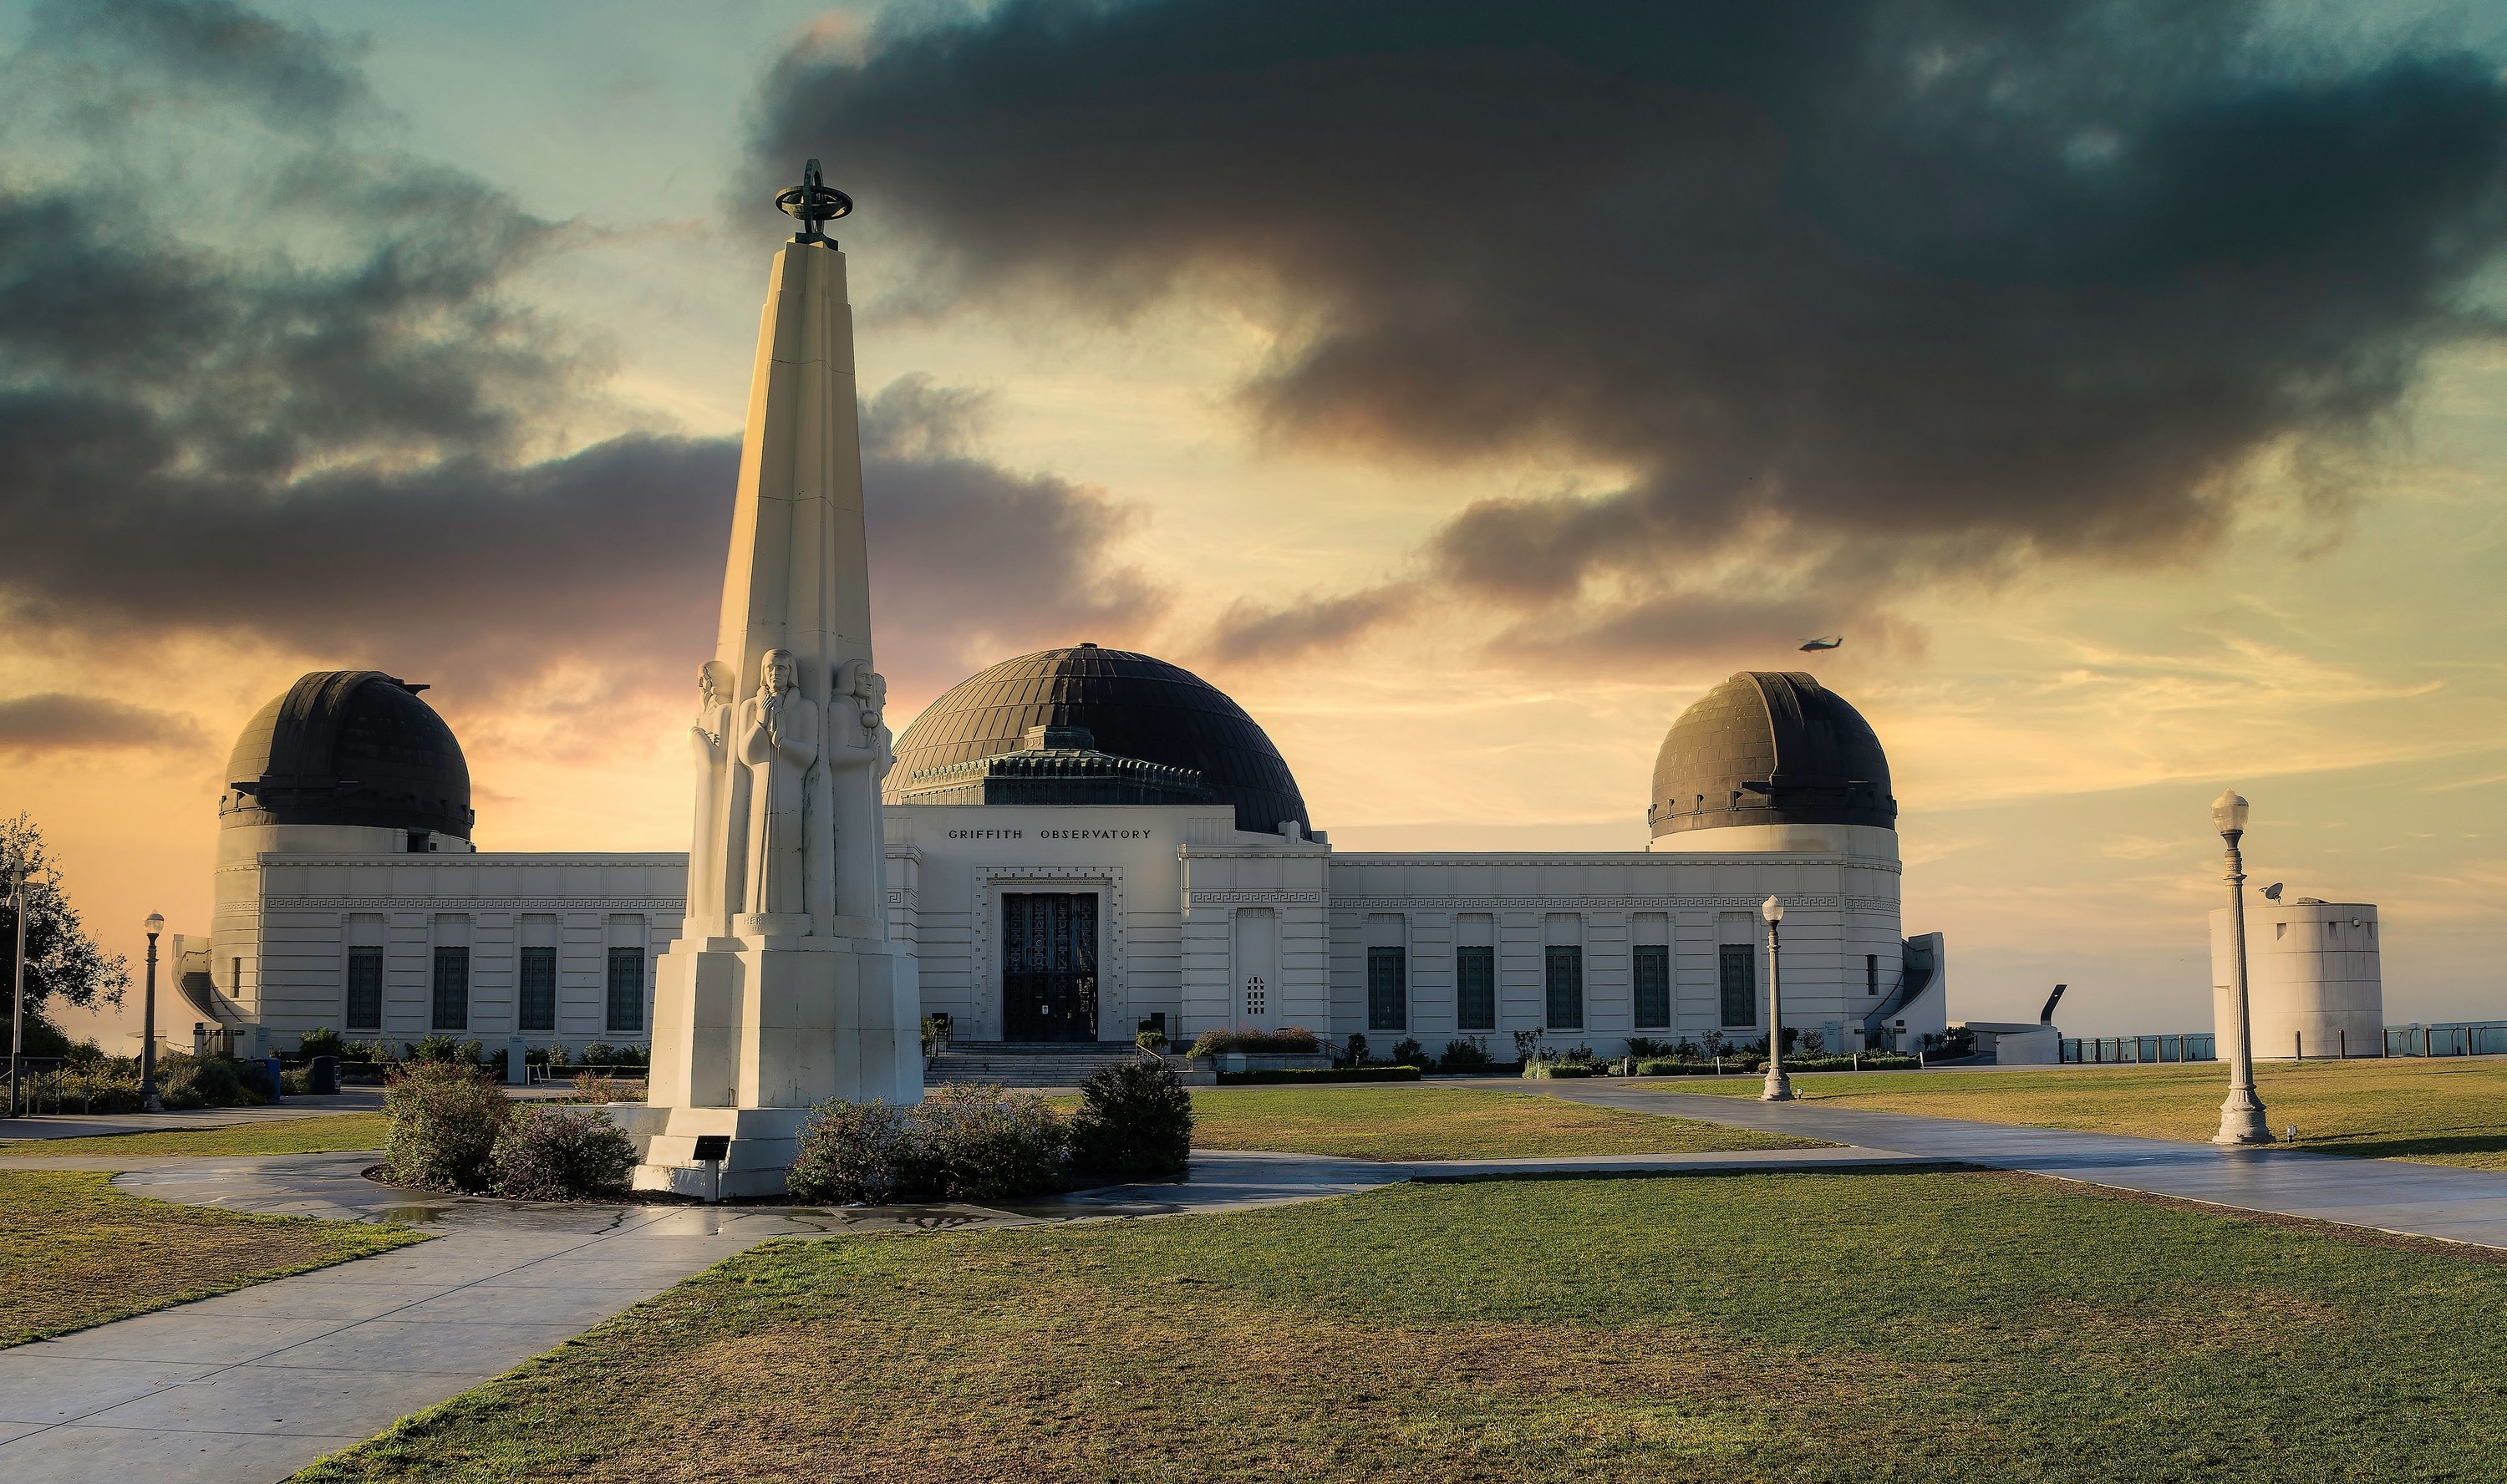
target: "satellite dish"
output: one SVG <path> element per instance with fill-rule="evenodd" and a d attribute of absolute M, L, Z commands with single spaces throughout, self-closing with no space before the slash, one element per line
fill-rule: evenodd
<path fill-rule="evenodd" d="M 2275 903 L 2279 902 L 2285 884 L 2277 882 L 2262 888 L 2262 894 L 2266 900 Z"/>
<path fill-rule="evenodd" d="M 1798 647 L 1800 651 L 1809 652 L 1832 650 L 1840 646 L 1842 642 L 1842 635 L 1832 635 L 1817 638 L 1801 643 Z"/>

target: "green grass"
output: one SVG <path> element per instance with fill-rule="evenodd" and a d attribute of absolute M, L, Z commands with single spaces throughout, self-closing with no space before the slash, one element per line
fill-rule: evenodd
<path fill-rule="evenodd" d="M 1820 1146 L 1813 1140 L 1727 1128 L 1704 1122 L 1577 1104 L 1535 1095 L 1428 1084 L 1194 1089 L 1196 1147 L 1266 1149 L 1393 1161 L 1619 1153 L 1675 1153 Z"/>
<path fill-rule="evenodd" d="M 1340 1200 L 1211 1217 L 771 1244 L 721 1265 L 542 1357 L 303 1472 L 300 1481 L 445 1480 L 1425 1480 L 2349 1481 L 2498 1478 L 2507 1438 L 2507 1270 L 2418 1242 L 2344 1237 L 2009 1175 L 1929 1172 L 1409 1185 Z"/>
<path fill-rule="evenodd" d="M 131 1197 L 112 1188 L 106 1174 L 0 1171 L 0 1347 L 13 1346 L 425 1240 L 401 1228 L 303 1218 L 239 1213 Z"/>
<path fill-rule="evenodd" d="M 2295 1124 L 2301 1145 L 2326 1152 L 2507 1170 L 2507 1062 L 2365 1059 L 2346 1063 L 2256 1064 L 2256 1081 L 2276 1137 Z M 2189 1140 L 2207 1140 L 2217 1130 L 2228 1075 L 2225 1063 L 2183 1066 L 2097 1067 L 2029 1071 L 1811 1074 L 1795 1078 L 1796 1091 L 1804 1098 L 1899 1112 Z M 1757 1096 L 1758 1085 L 1709 1086 L 1711 1079 L 1663 1079 L 1634 1084 L 1663 1091 Z"/>
<path fill-rule="evenodd" d="M 67 1139 L 0 1141 L 0 1157 L 91 1157 L 237 1156 L 381 1150 L 387 1140 L 388 1120 L 382 1113 L 346 1113 L 335 1115 L 250 1123 L 192 1131 L 151 1131 Z"/>

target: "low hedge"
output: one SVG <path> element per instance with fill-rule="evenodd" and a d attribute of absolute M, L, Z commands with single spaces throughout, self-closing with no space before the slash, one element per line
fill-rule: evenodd
<path fill-rule="evenodd" d="M 1305 1084 L 1312 1083 L 1417 1081 L 1423 1076 L 1419 1068 L 1408 1066 L 1367 1066 L 1353 1068 L 1281 1068 L 1217 1073 L 1219 1085 Z"/>
<path fill-rule="evenodd" d="M 1920 1064 L 1915 1056 L 1887 1053 L 1862 1054 L 1859 1068 L 1851 1056 L 1787 1057 L 1785 1064 L 1788 1072 L 1811 1072 L 1916 1069 Z M 1764 1073 L 1764 1057 L 1733 1057 L 1725 1058 L 1720 1072 L 1714 1062 L 1667 1061 L 1640 1061 L 1635 1066 L 1636 1076 L 1704 1076 Z"/>
<path fill-rule="evenodd" d="M 1605 1068 L 1590 1064 L 1576 1064 L 1534 1061 L 1525 1064 L 1520 1076 L 1529 1079 L 1559 1079 L 1587 1078 L 1608 1075 Z"/>

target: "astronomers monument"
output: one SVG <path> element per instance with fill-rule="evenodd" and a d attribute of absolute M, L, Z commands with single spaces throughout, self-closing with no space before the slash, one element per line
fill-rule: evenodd
<path fill-rule="evenodd" d="M 800 184 L 777 198 L 802 228 L 775 256 L 759 330 L 714 658 L 702 669 L 699 714 L 688 735 L 696 778 L 684 928 L 656 963 L 650 1106 L 659 1125 L 635 1178 L 638 1187 L 713 1194 L 712 1169 L 697 1162 L 699 1139 L 729 1136 L 719 1174 L 723 1195 L 779 1193 L 808 1108 L 831 1097 L 919 1102 L 922 1092 L 916 962 L 889 943 L 880 788 L 892 755 L 883 714 L 885 684 L 873 667 L 854 346 L 844 256 L 819 228 L 852 210 L 849 198 L 821 184 L 815 160 Z"/>

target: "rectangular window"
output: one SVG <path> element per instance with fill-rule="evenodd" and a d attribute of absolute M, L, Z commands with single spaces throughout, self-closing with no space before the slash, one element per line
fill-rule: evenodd
<path fill-rule="evenodd" d="M 1580 945 L 1549 945 L 1545 951 L 1545 974 L 1547 1010 L 1546 1027 L 1552 1030 L 1581 1030 L 1583 1023 L 1583 1010 Z"/>
<path fill-rule="evenodd" d="M 1496 1000 L 1493 946 L 1463 946 L 1456 949 L 1457 1029 L 1463 1031 L 1494 1031 L 1496 1027 Z"/>
<path fill-rule="evenodd" d="M 1670 965 L 1668 945 L 1637 945 L 1633 950 L 1634 1025 L 1639 1029 L 1665 1029 L 1671 1025 Z"/>
<path fill-rule="evenodd" d="M 607 1009 L 606 1030 L 610 1032 L 641 1032 L 643 1026 L 644 953 L 642 949 L 613 947 L 608 950 Z"/>
<path fill-rule="evenodd" d="M 348 952 L 344 1024 L 347 1030 L 375 1032 L 382 1030 L 382 951 L 379 948 L 351 948 Z"/>
<path fill-rule="evenodd" d="M 519 1014 L 518 1029 L 524 1032 L 554 1032 L 556 1028 L 557 981 L 557 950 L 552 947 L 526 947 L 521 950 L 519 967 Z"/>
<path fill-rule="evenodd" d="M 1879 994 L 1878 975 L 1879 956 L 1867 954 L 1867 995 L 1875 996 Z"/>
<path fill-rule="evenodd" d="M 1401 1031 L 1406 1029 L 1406 998 L 1405 951 L 1399 947 L 1369 947 L 1367 953 L 1368 1030 L 1373 1031 Z"/>
<path fill-rule="evenodd" d="M 1755 976 L 1755 948 L 1747 944 L 1726 944 L 1720 947 L 1719 959 L 1721 1001 L 1721 1025 L 1729 1028 L 1744 1028 L 1757 1026 L 1757 999 Z"/>
<path fill-rule="evenodd" d="M 438 1031 L 459 1031 L 468 1029 L 469 984 L 469 950 L 465 947 L 439 946 L 433 950 L 432 1029 Z"/>

